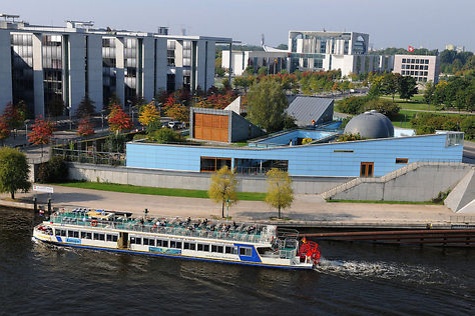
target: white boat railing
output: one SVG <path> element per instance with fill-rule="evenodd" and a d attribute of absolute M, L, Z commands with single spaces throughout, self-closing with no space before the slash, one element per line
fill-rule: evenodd
<path fill-rule="evenodd" d="M 91 229 L 98 229 L 107 231 L 122 230 L 129 232 L 135 232 L 157 234 L 161 234 L 188 237 L 226 240 L 256 243 L 270 243 L 275 235 L 275 228 L 270 229 L 269 225 L 241 224 L 237 225 L 232 222 L 224 221 L 208 221 L 207 225 L 197 225 L 196 221 L 190 222 L 189 218 L 185 220 L 175 218 L 169 221 L 159 218 L 160 224 L 157 224 L 157 219 L 152 219 L 144 220 L 143 218 L 135 219 L 125 218 L 117 220 L 96 219 L 85 216 L 84 213 L 78 213 L 66 212 L 64 213 L 55 213 L 51 215 L 49 222 L 62 225 L 68 225 L 85 227 Z"/>

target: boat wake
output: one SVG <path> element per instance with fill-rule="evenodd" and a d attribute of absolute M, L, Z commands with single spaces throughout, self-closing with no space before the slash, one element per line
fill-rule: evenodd
<path fill-rule="evenodd" d="M 447 273 L 438 269 L 433 269 L 428 266 L 403 264 L 380 261 L 372 262 L 351 260 L 347 261 L 343 260 L 321 258 L 319 265 L 316 266 L 315 270 L 321 273 L 338 276 L 344 278 L 348 278 L 382 280 L 403 280 L 404 283 L 414 283 L 427 285 L 430 284 L 438 284 L 443 285 L 449 282 L 454 282 L 459 281 L 455 275 Z"/>

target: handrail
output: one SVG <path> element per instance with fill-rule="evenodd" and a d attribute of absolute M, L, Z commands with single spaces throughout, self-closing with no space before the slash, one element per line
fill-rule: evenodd
<path fill-rule="evenodd" d="M 421 167 L 426 166 L 457 165 L 461 165 L 462 163 L 458 161 L 417 161 L 403 167 L 395 170 L 381 177 L 371 178 L 364 178 L 360 177 L 353 179 L 348 182 L 339 185 L 325 192 L 321 193 L 322 198 L 327 199 L 339 193 L 343 192 L 356 186 L 362 183 L 385 183 L 390 181 L 403 175 L 408 173 Z"/>
<path fill-rule="evenodd" d="M 221 222 L 217 221 L 212 223 L 218 230 L 213 230 L 206 227 L 201 227 L 183 226 L 177 222 L 170 221 L 166 223 L 163 221 L 158 226 L 155 221 L 139 219 L 124 219 L 115 220 L 101 219 L 87 216 L 83 213 L 63 212 L 65 213 L 55 213 L 51 215 L 49 222 L 58 224 L 85 227 L 92 229 L 99 229 L 107 231 L 124 230 L 131 232 L 157 233 L 171 235 L 177 235 L 186 237 L 209 238 L 247 242 L 256 242 L 267 243 L 271 241 L 274 234 L 268 230 L 269 225 L 240 224 L 240 230 L 223 229 L 229 224 L 225 225 L 225 222 Z"/>

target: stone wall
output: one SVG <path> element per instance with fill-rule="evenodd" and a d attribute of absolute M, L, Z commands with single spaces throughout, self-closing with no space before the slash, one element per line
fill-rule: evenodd
<path fill-rule="evenodd" d="M 82 180 L 94 182 L 103 182 L 134 185 L 140 186 L 204 190 L 208 190 L 210 183 L 211 173 L 179 172 L 119 167 L 113 167 L 102 165 L 71 163 L 70 165 L 69 176 L 71 180 Z M 328 177 L 317 178 L 299 177 L 294 177 L 293 182 L 294 192 L 298 194 L 317 194 L 326 191 L 343 183 L 347 182 L 350 178 Z M 267 192 L 267 185 L 265 176 L 238 176 L 238 191 L 245 192 Z"/>

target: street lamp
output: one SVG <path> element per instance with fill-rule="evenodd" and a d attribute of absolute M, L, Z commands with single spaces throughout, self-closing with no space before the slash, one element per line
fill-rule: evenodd
<path fill-rule="evenodd" d="M 101 110 L 101 132 L 103 132 L 104 128 L 104 114 L 105 110 L 103 110 L 105 109 Z"/>
<path fill-rule="evenodd" d="M 25 125 L 25 139 L 28 140 L 28 125 L 29 121 L 28 119 L 24 121 Z"/>
<path fill-rule="evenodd" d="M 69 130 L 72 130 L 72 123 L 71 114 L 71 110 L 72 106 L 70 105 L 66 108 L 68 109 L 69 121 Z"/>

